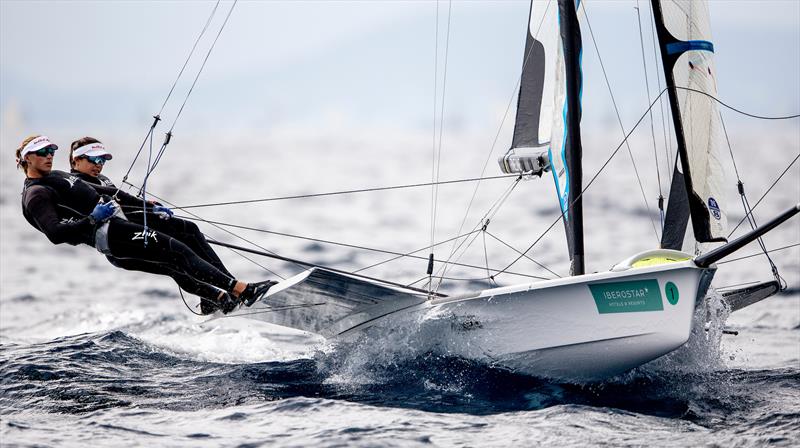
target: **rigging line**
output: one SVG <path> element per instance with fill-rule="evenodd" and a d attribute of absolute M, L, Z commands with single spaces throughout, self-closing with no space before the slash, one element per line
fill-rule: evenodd
<path fill-rule="evenodd" d="M 490 275 L 489 277 L 471 277 L 467 278 L 459 277 L 449 277 L 433 276 L 432 278 L 436 279 L 440 279 L 452 281 L 467 281 L 471 282 L 478 281 L 490 280 L 494 282 L 494 286 L 490 286 L 490 288 L 499 286 L 494 279 L 494 276 Z M 410 287 L 423 281 L 428 279 L 428 276 L 426 275 L 407 285 Z M 505 273 L 511 275 L 516 275 L 524 277 L 530 278 L 530 276 L 521 274 L 517 274 L 510 272 Z M 552 279 L 536 277 L 537 280 L 547 281 Z"/>
<path fill-rule="evenodd" d="M 194 44 L 178 74 L 163 103 L 158 113 L 159 116 L 163 111 L 176 86 L 189 62 L 202 37 L 208 28 L 219 6 L 220 0 L 218 0 L 215 4 L 212 11 L 207 20 L 199 35 L 195 41 Z"/>
<path fill-rule="evenodd" d="M 665 164 L 668 175 L 667 183 L 671 183 L 672 170 L 671 172 L 672 165 L 670 155 L 672 152 L 671 139 L 667 131 L 667 121 L 664 109 L 664 101 L 662 97 L 659 102 L 662 126 L 662 131 L 664 138 Z M 661 78 L 658 69 L 658 59 L 657 40 L 655 28 L 655 16 L 653 13 L 651 2 L 647 2 L 651 20 L 647 20 L 651 31 L 651 38 L 653 49 L 653 57 L 655 69 L 655 74 L 658 91 L 661 91 Z"/>
<path fill-rule="evenodd" d="M 154 121 L 150 127 L 148 132 L 143 140 L 141 145 L 129 167 L 122 179 L 122 181 L 124 184 L 127 180 L 136 162 L 148 140 L 153 138 L 152 137 L 154 130 L 161 118 L 158 115 L 153 117 Z"/>
<path fill-rule="evenodd" d="M 647 110 L 641 115 L 631 130 L 603 164 L 587 184 L 577 196 L 559 216 L 523 253 L 530 251 L 559 221 L 563 214 L 567 213 L 576 201 L 580 199 L 619 151 L 630 136 L 639 126 L 655 103 L 669 88 L 679 89 L 702 94 L 714 100 L 725 107 L 743 115 L 758 119 L 769 120 L 779 120 L 790 119 L 800 117 L 800 115 L 782 116 L 767 117 L 748 113 L 735 108 L 723 102 L 714 96 L 702 91 L 690 88 L 675 86 L 671 86 L 663 89 L 649 106 Z M 799 153 L 791 163 L 759 200 L 753 208 L 755 208 L 796 161 L 800 157 Z M 508 265 L 498 275 L 514 264 L 523 257 L 519 256 Z M 744 217 L 734 230 L 744 221 Z"/>
<path fill-rule="evenodd" d="M 399 185 L 382 187 L 377 187 L 339 191 L 275 197 L 254 199 L 237 201 L 231 201 L 200 204 L 195 204 L 176 207 L 178 209 L 184 209 L 223 206 L 286 200 L 301 199 L 329 196 L 381 191 L 412 188 L 423 187 L 435 185 L 443 185 L 472 182 L 479 182 L 485 180 L 505 179 L 519 176 L 516 174 L 505 174 L 495 176 L 459 179 L 445 181 Z"/>
<path fill-rule="evenodd" d="M 495 216 L 514 190 L 519 184 L 523 177 L 521 174 L 511 185 L 509 189 L 504 193 L 478 222 L 473 229 L 477 229 L 479 225 L 486 229 L 491 219 Z M 437 285 L 436 290 L 440 288 L 445 274 L 450 264 L 457 264 L 451 261 L 457 249 L 448 257 L 448 261 L 442 267 L 439 272 L 442 277 Z M 471 241 L 462 250 L 460 255 L 455 256 L 455 260 L 458 261 L 467 251 L 477 238 L 477 235 L 474 235 Z M 469 238 L 465 238 L 459 245 L 460 248 Z"/>
<path fill-rule="evenodd" d="M 531 261 L 540 267 L 546 270 L 558 278 L 562 278 L 562 276 L 558 274 L 543 264 L 537 261 L 526 254 L 524 254 L 525 258 Z M 486 231 L 488 235 L 507 247 L 511 249 L 519 254 L 523 254 L 519 250 L 504 241 L 490 232 Z"/>
<path fill-rule="evenodd" d="M 724 264 L 754 257 L 764 255 L 766 255 L 762 252 L 753 253 L 748 255 L 736 258 L 723 261 L 717 262 L 717 264 Z M 788 249 L 800 246 L 800 243 L 796 243 L 794 244 L 788 245 L 770 250 L 767 252 L 771 253 Z"/>
<path fill-rule="evenodd" d="M 453 241 L 453 245 L 447 259 L 447 263 L 451 261 L 458 250 L 462 248 L 469 238 L 476 231 L 495 213 L 499 204 L 503 203 L 508 196 L 522 178 L 522 175 L 517 175 L 517 178 L 501 195 L 489 208 L 485 214 L 476 222 L 471 231 L 467 233 L 467 237 L 460 241 Z M 447 266 L 445 264 L 439 268 L 438 272 L 442 275 Z"/>
<path fill-rule="evenodd" d="M 290 258 L 275 254 L 256 250 L 214 240 L 208 240 L 208 243 L 224 247 L 233 248 L 257 255 L 289 262 L 314 268 L 321 268 L 333 272 L 341 274 L 365 279 L 385 284 L 412 290 L 422 295 L 429 296 L 429 292 L 425 290 L 416 288 L 410 288 L 402 284 L 361 274 L 357 274 L 339 269 L 327 266 L 304 261 Z M 434 292 L 433 294 L 442 297 L 446 297 L 446 295 Z M 477 268 L 483 269 L 481 266 Z"/>
<path fill-rule="evenodd" d="M 744 212 L 745 212 L 745 217 L 750 216 L 748 220 L 752 230 L 756 230 L 757 225 L 755 218 L 751 213 L 750 204 L 745 192 L 744 185 L 740 177 L 733 152 L 731 143 L 727 131 L 721 111 L 720 110 L 719 115 L 731 158 L 735 171 L 737 179 L 737 186 Z M 757 241 L 768 261 L 774 276 L 780 284 L 780 275 L 777 267 L 769 255 L 765 244 L 763 238 L 759 237 Z"/>
<path fill-rule="evenodd" d="M 486 240 L 486 231 L 485 229 L 481 232 L 483 241 L 484 256 L 486 268 L 488 287 L 493 287 L 491 282 L 493 279 L 489 270 L 489 263 L 487 247 Z"/>
<path fill-rule="evenodd" d="M 727 131 L 721 111 L 718 112 L 728 147 L 732 162 L 738 182 L 741 182 L 741 179 L 732 149 L 732 146 Z M 744 211 L 747 212 L 747 210 Z"/>
<path fill-rule="evenodd" d="M 122 181 L 127 180 L 127 179 L 140 154 L 143 149 L 148 137 L 150 137 L 154 131 L 156 124 L 161 120 L 160 116 L 164 109 L 175 88 L 190 60 L 197 46 L 212 20 L 219 6 L 220 0 L 217 0 L 206 22 L 199 35 L 195 41 L 187 57 L 167 95 L 159 111 L 154 118 L 155 120 L 151 126 L 148 133 L 130 165 Z"/>
<path fill-rule="evenodd" d="M 660 173 L 660 172 L 654 122 L 652 108 L 649 114 L 650 122 L 650 126 L 653 143 L 653 147 L 659 192 L 659 206 L 661 229 L 663 234 L 664 220 L 663 199 L 662 183 Z M 640 15 L 639 0 L 637 0 L 637 4 L 636 9 L 641 51 L 647 98 L 648 104 L 651 100 L 650 92 L 645 50 L 645 46 L 643 37 L 642 26 Z"/>
<path fill-rule="evenodd" d="M 519 182 L 523 176 L 517 174 L 517 180 L 506 189 L 496 201 L 492 204 L 484 215 L 476 222 L 471 231 L 465 234 L 468 237 L 474 234 L 492 214 L 493 217 L 493 212 L 500 203 L 504 202 L 506 196 L 507 197 Z M 453 246 L 447 260 L 450 261 L 458 250 L 464 245 L 468 238 L 461 241 L 454 241 Z M 446 267 L 445 265 L 439 268 L 439 272 Z"/>
<path fill-rule="evenodd" d="M 550 225 L 524 252 L 505 267 L 502 271 L 495 275 L 496 276 L 500 274 L 517 262 L 526 254 L 561 220 L 563 215 L 569 212 L 574 204 L 581 198 L 620 150 L 630 136 L 638 127 L 647 115 L 650 109 L 654 106 L 656 101 L 668 90 L 666 88 L 659 93 L 655 101 L 650 104 L 648 108 L 639 118 L 631 130 L 627 133 L 622 142 L 620 142 L 616 148 L 577 196 L 567 206 Z"/>
<path fill-rule="evenodd" d="M 438 51 L 439 29 L 439 1 L 436 0 L 435 33 L 434 68 L 433 98 L 432 133 L 432 140 L 431 179 L 432 184 L 435 182 L 436 158 L 436 121 L 437 99 L 438 67 Z M 430 230 L 430 247 L 434 248 L 435 230 L 434 216 L 435 212 L 436 189 L 431 185 Z"/>
<path fill-rule="evenodd" d="M 239 0 L 234 0 L 207 53 L 190 87 L 184 100 L 179 109 L 167 134 L 167 137 L 161 148 L 154 164 L 148 171 L 147 176 L 148 176 L 155 170 L 161 159 L 171 138 L 173 131 L 187 103 L 212 52 L 234 9 L 238 1 Z"/>
<path fill-rule="evenodd" d="M 187 212 L 199 221 L 207 223 L 213 227 L 264 251 L 277 255 L 273 252 L 254 242 L 224 228 L 220 225 L 209 221 L 191 212 Z M 406 254 L 399 254 L 397 256 L 369 266 L 353 271 L 353 274 L 383 264 L 408 256 L 411 254 L 430 248 L 425 247 Z M 252 262 L 267 271 L 283 279 L 284 277 L 272 271 L 258 263 L 228 247 L 235 253 Z M 465 236 L 469 234 L 464 234 L 435 244 L 440 245 Z M 151 196 L 171 206 L 171 202 L 152 193 Z M 456 264 L 460 266 L 483 269 L 484 268 L 463 264 Z M 523 276 L 529 275 L 510 272 L 508 274 Z M 296 263 L 301 269 L 305 269 L 304 265 Z M 132 187 L 137 188 L 137 186 L 130 183 L 126 183 Z M 528 276 L 534 278 L 538 277 Z M 178 209 L 178 207 L 173 208 Z"/>
<path fill-rule="evenodd" d="M 427 260 L 427 257 L 418 256 L 392 251 L 348 244 L 325 240 L 306 237 L 284 233 L 249 227 L 233 224 L 207 220 L 200 218 L 199 220 L 213 225 L 237 228 L 261 233 L 274 234 L 287 237 L 306 240 L 358 249 L 380 253 L 395 255 L 400 257 L 404 257 Z M 322 267 L 326 269 L 335 270 L 332 268 L 311 263 L 298 261 L 297 263 L 309 266 Z M 460 266 L 483 270 L 484 267 L 466 264 L 462 264 L 450 263 Z M 339 272 L 355 275 L 366 267 L 357 271 L 350 271 L 336 270 Z M 281 259 L 292 260 L 285 257 L 282 257 L 271 251 L 267 251 L 274 257 Z M 434 260 L 443 264 L 446 260 Z M 182 218 L 191 220 L 193 218 L 183 217 Z M 541 278 L 534 276 L 528 276 L 534 278 Z M 363 276 L 369 279 L 373 277 Z M 222 245 L 222 242 L 215 242 Z M 256 253 L 260 255 L 265 254 Z"/>
<path fill-rule="evenodd" d="M 143 224 L 143 244 L 146 248 L 148 242 L 147 221 L 147 217 L 146 208 L 147 204 L 146 195 L 146 187 L 149 176 L 146 175 L 143 180 L 143 184 L 140 193 L 142 200 Z M 147 171 L 149 172 L 151 166 L 153 149 L 153 139 L 151 135 L 148 154 L 147 165 Z"/>
<path fill-rule="evenodd" d="M 446 90 L 447 70 L 449 55 L 449 49 L 450 29 L 452 13 L 452 0 L 448 4 L 448 19 L 447 24 L 443 73 L 443 80 L 440 113 L 438 149 L 436 164 L 436 181 L 438 182 L 440 175 L 441 160 L 443 136 L 443 126 L 445 106 Z M 438 210 L 438 185 L 434 185 L 434 191 L 433 215 L 432 220 L 433 224 L 432 233 L 435 232 Z"/>
<path fill-rule="evenodd" d="M 213 227 L 262 250 L 269 252 L 269 250 L 252 241 L 251 241 L 224 228 L 213 224 L 209 224 Z M 229 248 L 230 250 L 266 271 L 282 279 L 286 278 L 255 261 L 231 248 Z M 173 209 L 179 209 L 169 201 L 157 195 L 150 193 L 150 196 L 155 198 L 159 201 L 171 206 Z M 186 212 L 200 221 L 205 222 L 207 221 L 198 215 L 191 212 Z M 128 185 L 134 188 L 138 188 L 137 186 L 128 182 L 124 182 Z M 298 267 L 304 269 L 303 265 Z"/>
<path fill-rule="evenodd" d="M 419 279 L 406 285 L 406 286 L 411 287 L 420 282 L 427 279 L 430 281 L 430 279 L 428 275 L 426 273 L 426 275 Z"/>
<path fill-rule="evenodd" d="M 238 1 L 239 0 L 234 0 L 219 30 L 206 54 L 204 59 L 182 104 L 170 128 L 170 132 L 173 130 L 184 109 L 185 106 L 196 85 L 203 70 L 212 52 L 234 9 Z"/>
<path fill-rule="evenodd" d="M 436 286 L 435 291 L 437 291 L 440 289 L 442 282 L 446 277 L 445 277 L 448 267 L 450 263 L 450 258 L 438 269 L 437 274 L 432 277 L 437 278 L 439 281 Z M 459 246 L 463 248 L 461 255 L 459 255 L 458 259 L 470 248 L 473 243 L 477 240 L 479 232 L 475 232 L 470 234 L 470 236 L 464 239 Z M 463 245 L 467 242 L 466 246 Z"/>
<path fill-rule="evenodd" d="M 522 69 L 513 89 L 503 116 L 496 132 L 480 174 L 478 177 L 482 178 L 488 166 L 488 164 L 494 151 L 514 100 L 521 86 L 522 76 L 529 62 L 535 46 L 532 45 L 525 56 Z M 461 233 L 465 225 L 479 188 L 481 184 L 479 180 L 474 189 L 461 223 L 456 233 L 457 234 Z M 536 32 L 533 36 L 535 40 L 538 36 L 553 0 L 549 0 L 544 13 L 538 25 Z M 455 251 L 455 243 L 450 255 L 451 256 Z"/>
<path fill-rule="evenodd" d="M 608 89 L 620 128 L 624 137 L 626 132 L 621 117 L 605 67 L 589 20 L 587 8 L 584 1 L 581 5 L 591 36 L 594 48 L 598 56 L 598 60 Z M 651 221 L 656 238 L 656 240 L 660 240 L 656 224 L 652 217 L 652 215 L 644 188 L 633 153 L 627 138 L 625 138 L 625 143 L 629 155 L 645 206 L 647 210 L 647 214 Z M 648 102 L 650 101 L 648 93 Z"/>
<path fill-rule="evenodd" d="M 182 290 L 178 286 L 178 291 L 183 303 L 188 310 L 193 314 L 197 316 L 203 316 L 203 314 L 195 311 L 192 308 L 187 302 L 185 298 Z M 201 297 L 201 303 L 202 301 L 203 300 L 208 300 Z"/>
<path fill-rule="evenodd" d="M 433 246 L 427 246 L 408 252 L 401 254 L 379 262 L 358 269 L 353 271 L 354 273 L 361 272 L 365 270 L 373 268 L 396 260 L 402 258 L 407 257 L 415 253 L 440 245 L 445 244 L 453 240 L 464 237 L 470 234 L 463 234 L 434 244 Z M 478 231 L 476 229 L 473 233 Z"/>
<path fill-rule="evenodd" d="M 759 199 L 754 206 L 750 208 L 750 212 L 745 215 L 733 229 L 729 234 L 727 238 L 730 238 L 733 234 L 745 220 L 747 220 L 754 210 L 781 179 L 797 161 L 800 156 L 800 152 L 798 154 L 778 177 L 770 186 L 765 192 Z"/>
<path fill-rule="evenodd" d="M 706 96 L 723 106 L 742 115 L 763 120 L 786 120 L 800 117 L 800 114 L 796 114 L 780 116 L 763 116 L 750 113 L 741 110 L 729 105 L 713 95 L 703 91 L 691 88 L 679 86 L 672 86 L 667 88 L 673 88 L 690 92 L 698 93 Z"/>

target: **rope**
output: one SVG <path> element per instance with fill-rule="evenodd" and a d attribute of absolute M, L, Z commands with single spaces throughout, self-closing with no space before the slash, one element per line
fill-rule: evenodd
<path fill-rule="evenodd" d="M 663 234 L 664 223 L 665 215 L 664 217 L 662 184 L 660 172 L 654 122 L 653 118 L 652 109 L 649 114 L 650 118 L 650 126 L 653 143 L 653 148 L 659 191 L 658 206 L 660 215 L 661 229 Z M 646 59 L 644 42 L 640 14 L 639 1 L 637 0 L 636 10 L 639 33 L 643 67 L 647 98 L 648 103 L 651 101 Z M 657 72 L 655 77 L 658 77 Z"/>
<path fill-rule="evenodd" d="M 433 104 L 432 127 L 432 140 L 431 179 L 432 185 L 437 179 L 435 178 L 436 166 L 436 125 L 438 69 L 438 53 L 439 31 L 439 1 L 437 0 L 436 5 L 435 35 L 434 62 Z M 435 232 L 435 225 L 436 189 L 432 186 L 431 190 L 430 231 L 430 247 L 434 248 Z M 432 266 L 434 255 L 431 251 L 429 258 L 428 268 L 426 272 L 429 276 L 432 272 Z"/>
<path fill-rule="evenodd" d="M 489 268 L 489 263 L 487 247 L 486 240 L 486 226 L 484 226 L 481 233 L 483 242 L 484 256 L 487 276 L 488 286 L 492 287 L 493 278 L 491 275 Z M 487 224 L 488 226 L 488 221 Z"/>
<path fill-rule="evenodd" d="M 522 69 L 513 89 L 508 102 L 504 113 L 486 157 L 484 164 L 479 177 L 483 177 L 489 162 L 493 153 L 514 100 L 517 95 L 521 85 L 522 75 L 530 61 L 530 57 L 533 51 L 533 45 L 525 56 Z M 461 233 L 468 217 L 480 186 L 480 181 L 476 184 L 466 210 L 456 234 Z M 543 24 L 545 18 L 553 0 L 549 0 L 541 20 L 533 37 L 537 38 Z M 448 259 L 456 252 L 455 243 L 454 244 Z"/>
<path fill-rule="evenodd" d="M 302 265 L 314 268 L 321 268 L 333 272 L 360 278 L 384 284 L 413 290 L 421 295 L 430 296 L 429 292 L 425 290 L 414 288 L 409 288 L 405 285 L 399 283 L 355 273 L 319 264 L 286 257 L 272 253 L 262 252 L 251 249 L 213 240 L 208 240 L 209 244 L 212 244 L 224 247 L 233 248 L 254 254 Z M 445 296 L 444 294 L 433 293 L 434 295 Z"/>
<path fill-rule="evenodd" d="M 411 253 L 402 253 L 388 250 L 350 244 L 315 238 L 307 237 L 245 226 L 221 222 L 202 219 L 194 219 L 190 217 L 178 216 L 179 218 L 191 220 L 198 220 L 213 225 L 218 226 L 231 227 L 243 230 L 247 230 L 261 233 L 272 234 L 280 236 L 317 242 L 327 244 L 374 252 L 394 255 L 399 258 L 403 257 L 427 260 L 426 257 L 410 255 L 414 253 L 427 248 L 419 249 Z M 321 267 L 332 270 L 332 268 L 307 262 L 298 261 L 297 263 L 307 266 Z M 455 263 L 450 263 L 455 265 L 477 269 L 484 269 L 483 267 L 474 265 Z M 356 271 L 349 272 L 345 271 L 340 272 L 356 275 L 359 272 L 368 268 L 363 268 Z M 269 251 L 272 257 L 286 258 L 278 255 L 273 252 Z M 516 274 L 533 278 L 547 279 L 531 275 Z M 437 259 L 436 262 L 445 263 L 449 263 L 446 261 Z M 436 243 L 439 245 L 445 243 L 445 242 Z M 221 244 L 219 241 L 214 244 Z"/>
<path fill-rule="evenodd" d="M 224 232 L 230 235 L 264 251 L 270 252 L 269 250 L 260 245 L 230 231 L 214 224 L 210 224 L 215 228 Z M 264 270 L 282 279 L 286 278 L 246 256 L 232 249 L 230 249 L 235 253 L 245 259 L 258 266 Z M 169 201 L 157 195 L 150 193 L 150 195 L 159 201 L 173 208 L 177 209 L 179 208 Z M 206 222 L 208 221 L 198 215 L 191 212 L 186 212 L 201 222 Z M 138 188 L 137 186 L 126 182 L 126 184 L 134 188 Z M 301 270 L 305 268 L 300 265 Z"/>
<path fill-rule="evenodd" d="M 701 94 L 708 97 L 723 106 L 742 115 L 757 119 L 766 120 L 783 120 L 792 119 L 800 117 L 800 114 L 787 115 L 783 116 L 764 116 L 748 113 L 729 105 L 718 98 L 706 92 L 686 87 L 674 86 L 672 88 Z M 664 93 L 668 88 L 665 88 L 660 95 Z"/>
<path fill-rule="evenodd" d="M 218 0 L 214 6 L 211 13 L 199 35 L 195 41 L 190 52 L 181 68 L 158 113 L 153 117 L 154 121 L 151 126 L 141 145 L 122 180 L 123 184 L 127 180 L 130 173 L 143 149 L 145 144 L 149 138 L 151 138 L 157 124 L 161 119 L 160 115 L 161 115 L 178 82 L 180 79 L 197 46 L 212 20 L 218 8 L 220 1 Z"/>
<path fill-rule="evenodd" d="M 449 47 L 450 29 L 452 13 L 452 0 L 448 1 L 448 16 L 445 47 L 445 58 L 443 70 L 443 78 L 441 104 L 439 118 L 439 133 L 437 153 L 437 159 L 435 164 L 436 170 L 436 182 L 440 176 L 441 160 L 443 137 L 443 128 L 446 92 L 447 70 L 449 55 Z M 433 213 L 432 221 L 433 225 L 432 233 L 435 231 L 438 209 L 438 185 L 435 185 Z M 437 6 L 438 9 L 438 1 Z"/>
<path fill-rule="evenodd" d="M 759 253 L 755 253 L 740 257 L 723 261 L 717 262 L 717 264 L 724 264 L 742 260 L 762 255 L 766 255 L 762 252 L 757 252 Z M 795 247 L 800 246 L 800 243 L 797 243 L 785 246 L 774 249 L 768 251 L 768 253 L 771 253 L 788 249 Z"/>
<path fill-rule="evenodd" d="M 490 208 L 478 222 L 474 228 L 473 226 L 473 231 L 482 226 L 484 230 L 489 222 L 499 210 L 522 179 L 523 175 L 519 175 L 515 181 L 511 185 Z M 467 237 L 453 249 L 445 264 L 440 270 L 440 278 L 436 288 L 437 292 L 441 285 L 449 264 L 457 265 L 458 264 L 451 261 L 458 250 L 467 242 Z M 474 242 L 478 235 L 474 235 L 471 240 L 462 251 L 461 254 L 455 257 L 456 261 L 460 259 Z"/>
<path fill-rule="evenodd" d="M 543 264 L 532 258 L 526 254 L 523 254 L 525 257 L 526 258 L 534 263 L 540 267 L 546 270 L 558 278 L 563 278 L 561 276 Z M 519 254 L 522 254 L 520 251 L 499 238 L 490 232 L 486 231 L 488 235 L 496 240 Z"/>
<path fill-rule="evenodd" d="M 745 220 L 747 220 L 754 210 L 781 179 L 797 161 L 800 157 L 800 153 L 799 153 L 786 168 L 770 186 L 765 192 L 759 199 L 754 206 L 750 208 L 750 212 L 744 217 L 739 222 L 729 234 L 727 238 L 730 238 L 733 234 Z"/>
<path fill-rule="evenodd" d="M 485 177 L 458 179 L 445 181 L 425 183 L 420 183 L 400 185 L 357 189 L 328 192 L 265 198 L 252 199 L 248 200 L 220 202 L 188 205 L 177 207 L 175 208 L 184 210 L 194 208 L 212 207 L 276 201 L 311 198 L 359 193 L 402 189 L 431 186 L 432 185 L 442 185 L 481 181 L 488 180 L 504 179 L 519 176 L 516 174 L 510 174 Z"/>
<path fill-rule="evenodd" d="M 517 262 L 539 242 L 562 218 L 584 194 L 613 159 L 625 143 L 630 136 L 638 127 L 647 115 L 650 109 L 655 105 L 655 101 L 650 104 L 646 111 L 642 114 L 629 133 L 628 133 L 595 174 L 578 195 L 568 205 L 548 227 L 530 246 L 496 275 L 500 275 Z M 668 90 L 664 89 L 659 94 L 656 101 Z"/>
<path fill-rule="evenodd" d="M 464 234 L 436 243 L 432 246 L 427 246 L 408 252 L 390 258 L 368 266 L 357 269 L 352 272 L 356 273 L 359 272 L 376 267 L 401 258 L 407 257 L 415 253 L 443 244 L 445 244 L 453 240 L 464 237 L 469 234 Z"/>
<path fill-rule="evenodd" d="M 609 92 L 619 125 L 623 135 L 626 133 L 616 101 L 604 65 L 602 58 L 591 27 L 585 2 L 583 2 L 582 7 L 587 23 L 595 50 L 597 54 L 601 69 Z M 627 137 L 624 140 L 629 155 L 645 206 L 647 210 L 647 214 L 650 219 L 657 241 L 659 238 L 657 227 L 653 219 L 638 169 L 629 143 Z M 648 93 L 648 103 L 649 101 L 649 91 Z M 652 123 L 652 115 L 651 117 L 651 125 Z"/>
<path fill-rule="evenodd" d="M 659 104 L 661 114 L 662 130 L 664 138 L 665 164 L 668 175 L 667 183 L 671 183 L 673 172 L 670 170 L 674 167 L 670 156 L 672 153 L 672 140 L 667 131 L 667 124 L 669 120 L 664 110 L 664 101 L 661 97 Z M 650 11 L 648 24 L 650 25 L 654 64 L 657 68 L 658 62 L 657 37 L 656 35 L 655 16 L 652 10 L 652 4 L 648 2 L 648 7 Z M 661 78 L 657 69 L 655 71 L 656 75 L 657 87 L 660 92 L 661 89 Z"/>
<path fill-rule="evenodd" d="M 212 52 L 234 9 L 238 1 L 239 0 L 234 0 L 220 28 L 204 58 L 202 63 L 187 93 L 185 98 L 178 111 L 169 130 L 166 134 L 165 140 L 157 155 L 152 167 L 149 167 L 145 177 L 149 177 L 158 165 L 161 159 L 164 154 L 173 134 L 172 133 L 187 103 Z"/>
<path fill-rule="evenodd" d="M 563 214 L 567 213 L 575 202 L 579 200 L 616 155 L 630 136 L 638 127 L 658 100 L 670 87 L 663 89 L 656 98 L 639 118 L 631 130 L 620 143 L 587 184 L 577 196 L 559 216 L 523 253 L 509 264 L 496 275 L 500 274 L 517 262 L 539 242 L 558 222 Z M 754 118 L 766 120 L 782 120 L 800 117 L 800 114 L 785 116 L 775 116 L 773 117 L 761 116 L 744 112 L 725 103 L 714 96 L 696 89 L 674 86 L 672 88 L 703 94 L 727 108 L 741 114 Z M 798 155 L 761 198 L 759 202 L 765 197 L 778 181 L 800 157 L 800 153 Z M 745 220 L 743 219 L 739 224 Z"/>
<path fill-rule="evenodd" d="M 725 124 L 721 113 L 720 111 L 719 115 L 731 158 L 735 171 L 737 179 L 737 187 L 745 214 L 745 218 L 749 216 L 748 221 L 752 230 L 755 230 L 758 226 L 751 209 L 750 204 L 745 192 L 744 184 L 740 178 L 732 148 Z M 765 244 L 762 237 L 758 237 L 757 241 L 767 259 L 774 277 L 779 284 L 782 284 L 782 278 L 780 275 L 777 267 L 769 255 Z"/>

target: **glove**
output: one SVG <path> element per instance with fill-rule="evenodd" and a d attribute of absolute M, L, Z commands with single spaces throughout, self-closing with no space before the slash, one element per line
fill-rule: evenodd
<path fill-rule="evenodd" d="M 115 206 L 113 202 L 98 203 L 90 215 L 94 220 L 97 223 L 103 222 L 108 219 L 114 214 L 115 210 Z"/>
<path fill-rule="evenodd" d="M 170 208 L 159 205 L 155 205 L 153 208 L 153 212 L 158 215 L 162 219 L 167 219 L 171 218 L 174 214 L 174 213 Z"/>

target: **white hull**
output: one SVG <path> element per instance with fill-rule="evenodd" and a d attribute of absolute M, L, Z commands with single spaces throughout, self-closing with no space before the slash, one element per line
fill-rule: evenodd
<path fill-rule="evenodd" d="M 445 338 L 445 346 L 452 349 L 468 347 L 470 357 L 480 357 L 522 373 L 569 380 L 601 379 L 622 373 L 675 350 L 686 342 L 690 336 L 698 293 L 705 294 L 708 285 L 701 286 L 701 278 L 714 273 L 696 268 L 691 261 L 673 265 L 639 269 L 620 274 L 611 272 L 537 283 L 524 287 L 501 288 L 484 291 L 476 298 L 426 303 L 427 312 L 452 319 L 451 332 Z M 648 311 L 600 312 L 589 285 L 616 282 L 646 283 L 654 280 L 660 289 L 663 309 Z M 664 288 L 668 281 L 676 285 L 680 298 L 673 306 L 665 297 Z"/>
<path fill-rule="evenodd" d="M 451 354 L 490 362 L 525 374 L 577 381 L 601 379 L 622 373 L 675 350 L 687 341 L 691 332 L 696 302 L 704 296 L 715 269 L 700 269 L 690 260 L 649 267 L 621 270 L 486 290 L 466 296 L 426 300 L 422 297 L 334 273 L 341 281 L 332 292 L 315 281 L 313 291 L 299 279 L 266 298 L 275 311 L 253 314 L 248 317 L 318 333 L 329 337 L 357 333 L 373 326 L 392 327 L 412 325 Z M 374 295 L 393 294 L 392 300 L 365 303 L 364 296 L 369 294 L 365 288 L 375 288 Z M 340 302 L 354 295 L 359 296 L 358 303 L 331 320 L 331 313 L 347 307 Z M 299 300 L 320 305 L 281 311 L 280 305 L 293 306 Z M 328 319 L 323 330 L 318 323 L 323 315 Z M 267 305 L 261 303 L 253 306 L 268 309 Z M 303 293 L 292 295 L 292 289 Z"/>

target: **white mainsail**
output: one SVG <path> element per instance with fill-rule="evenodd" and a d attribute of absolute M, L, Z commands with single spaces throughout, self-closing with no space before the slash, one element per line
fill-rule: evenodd
<path fill-rule="evenodd" d="M 726 203 L 722 189 L 725 179 L 724 171 L 721 161 L 721 126 L 717 103 L 713 98 L 717 97 L 716 72 L 713 61 L 714 47 L 712 42 L 707 2 L 685 0 L 653 0 L 653 4 L 667 83 L 669 87 L 676 86 L 670 92 L 681 163 L 676 168 L 677 179 L 683 178 L 683 188 L 677 188 L 674 181 L 667 216 L 665 232 L 665 241 L 671 238 L 672 242 L 664 245 L 672 248 L 682 240 L 686 217 L 691 214 L 694 237 L 699 242 L 725 241 L 727 228 Z M 674 227 L 682 228 L 677 233 Z"/>

